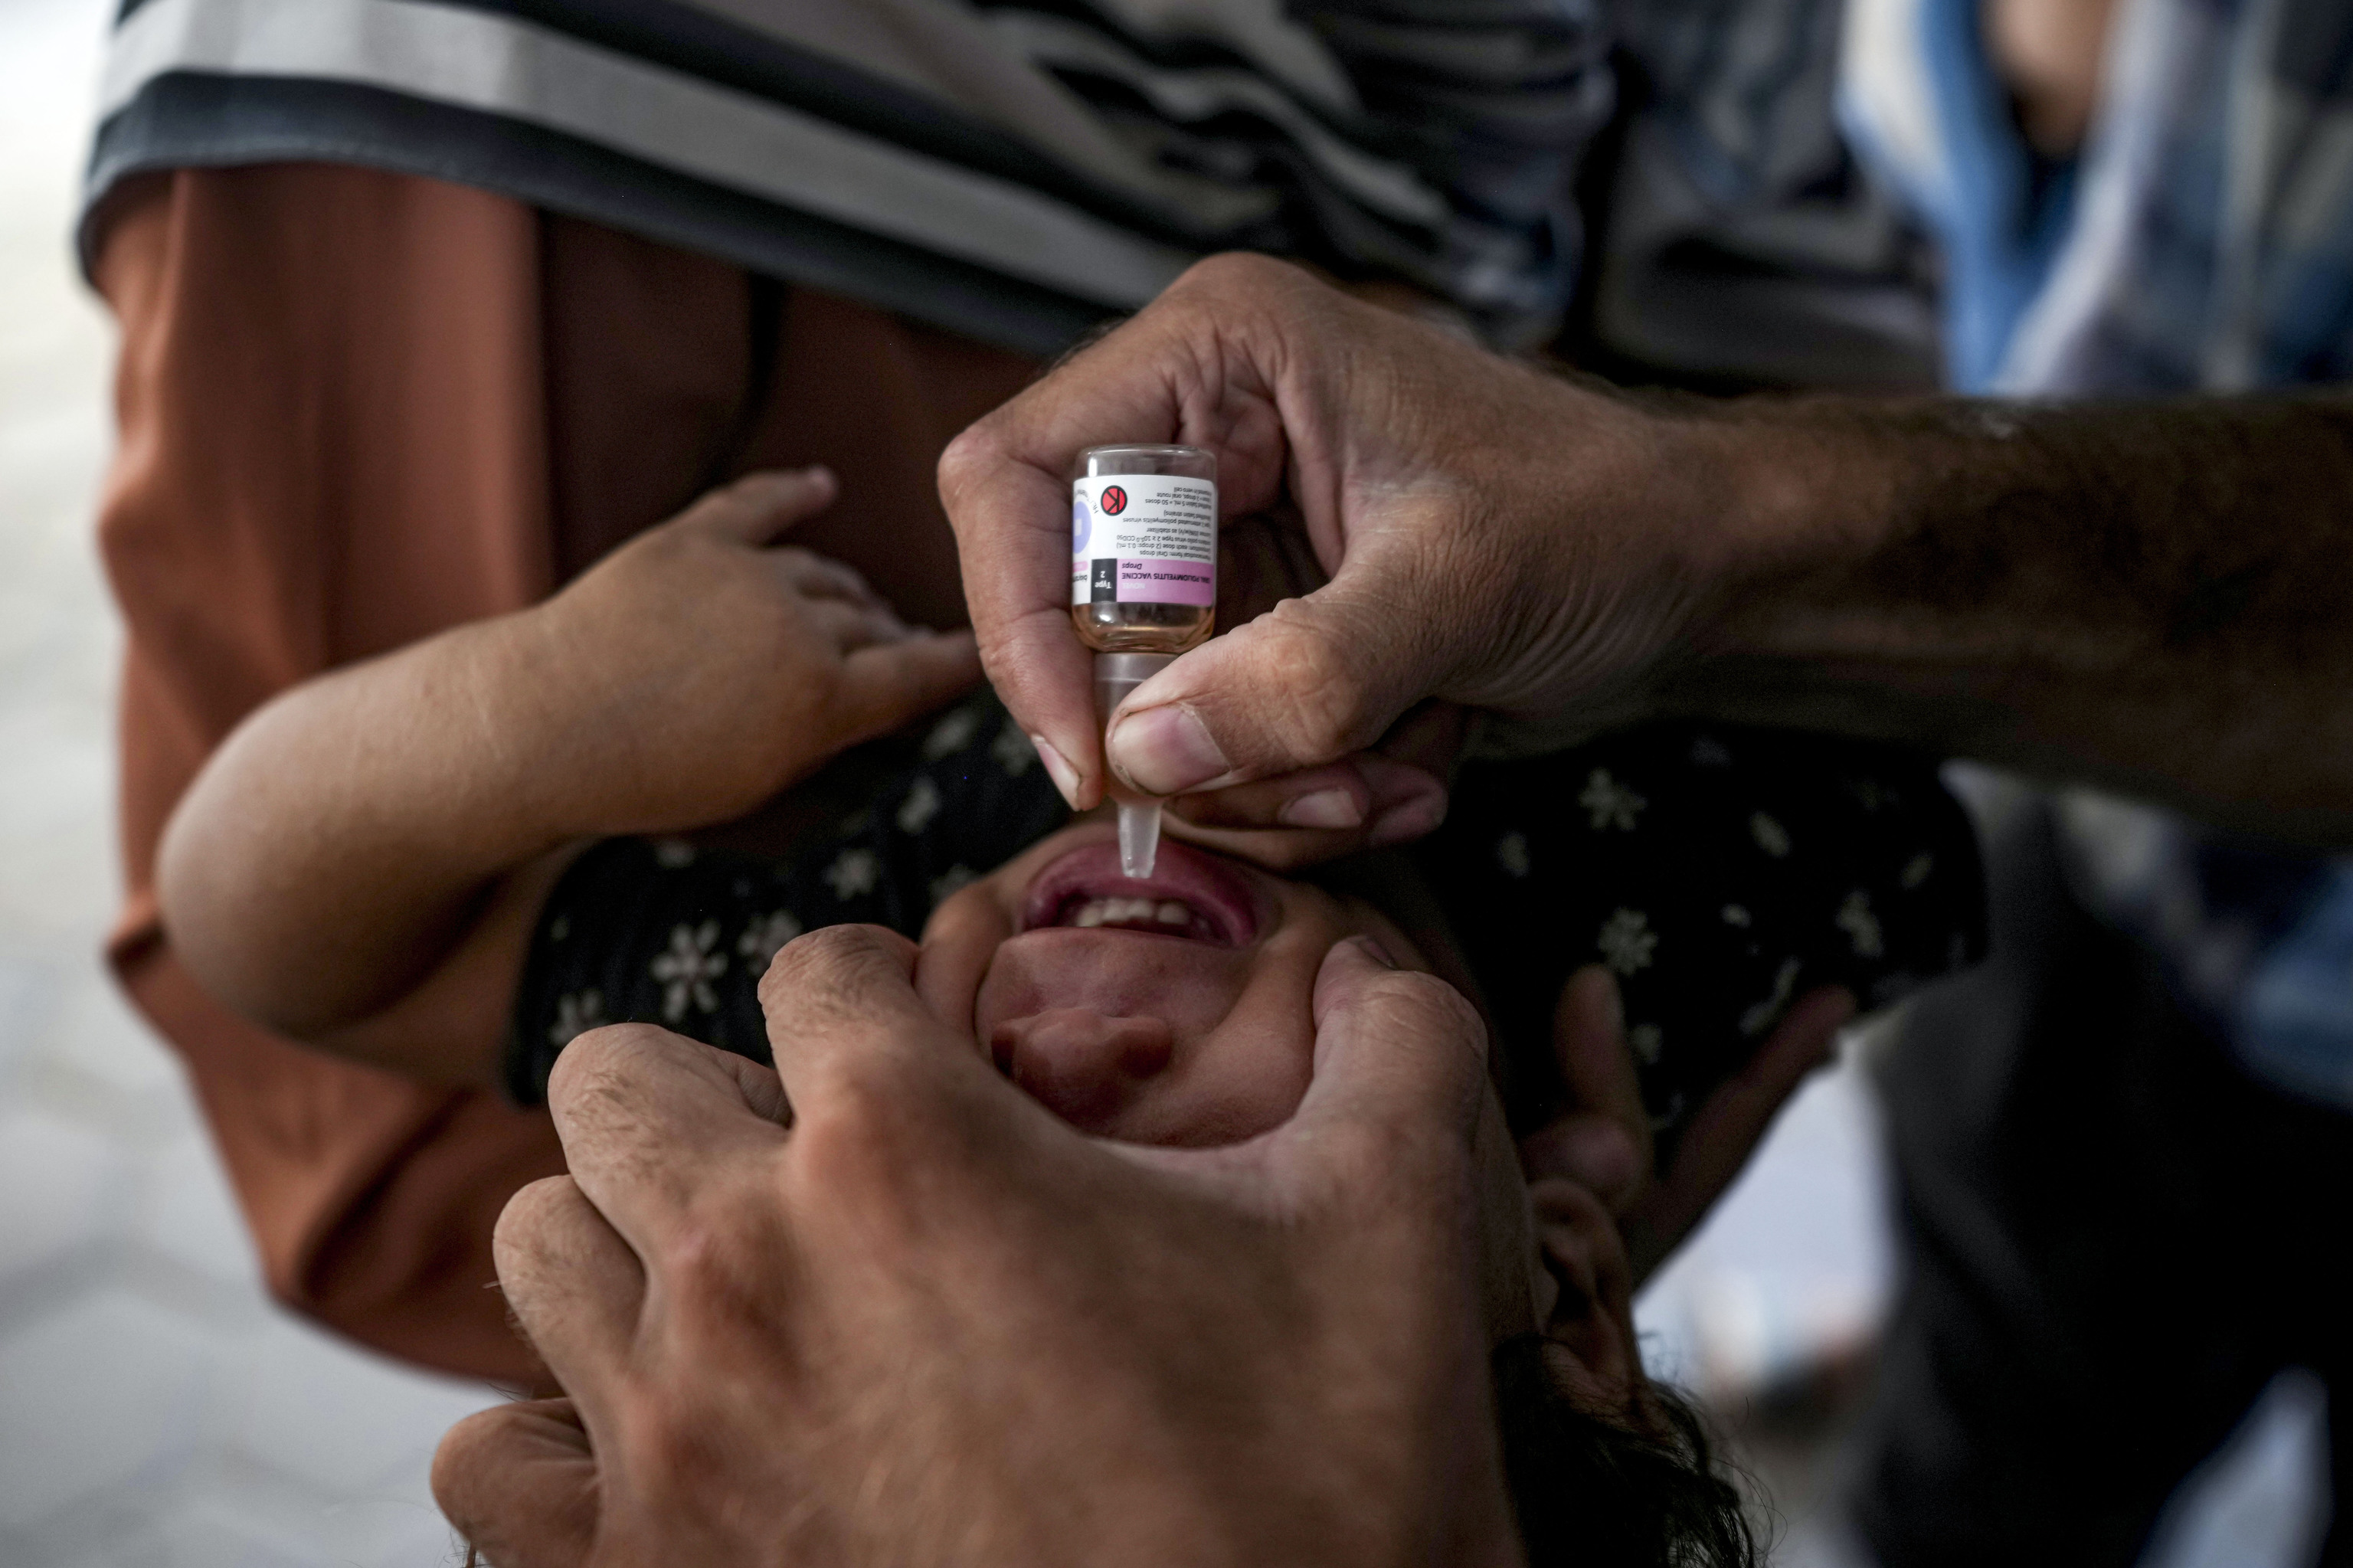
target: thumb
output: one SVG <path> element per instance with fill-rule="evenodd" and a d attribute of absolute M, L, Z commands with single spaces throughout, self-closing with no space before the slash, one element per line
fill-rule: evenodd
<path fill-rule="evenodd" d="M 1430 694 L 1440 677 L 1414 615 L 1396 609 L 1411 599 L 1387 588 L 1372 564 L 1351 564 L 1330 584 L 1305 598 L 1283 600 L 1268 612 L 1185 655 L 1129 695 L 1107 728 L 1106 755 L 1111 770 L 1136 791 L 1162 798 L 1330 764 L 1370 746 L 1409 707 Z"/>
<path fill-rule="evenodd" d="M 801 471 L 753 472 L 706 494 L 676 519 L 675 526 L 702 532 L 753 546 L 764 546 L 830 505 L 839 492 L 838 481 L 828 468 L 817 465 Z"/>
<path fill-rule="evenodd" d="M 920 634 L 892 642 L 871 644 L 843 658 L 844 745 L 887 734 L 939 707 L 971 689 L 981 677 L 981 665 L 972 634 L 967 631 Z"/>
<path fill-rule="evenodd" d="M 1461 994 L 1432 975 L 1396 970 L 1370 940 L 1360 938 L 1338 943 L 1326 956 L 1317 977 L 1313 1005 L 1316 1032 L 1311 1083 L 1294 1117 L 1271 1137 L 1271 1163 L 1293 1193 L 1377 1193 L 1401 1182 L 1424 1196 L 1459 1185 L 1469 1171 L 1485 1090 L 1485 1031 L 1478 1014 Z M 1442 1169 L 1455 1173 L 1452 1184 L 1427 1179 Z"/>

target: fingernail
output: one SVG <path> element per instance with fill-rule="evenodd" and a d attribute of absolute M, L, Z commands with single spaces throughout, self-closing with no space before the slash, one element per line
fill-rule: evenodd
<path fill-rule="evenodd" d="M 1359 935 L 1351 939 L 1369 957 L 1383 968 L 1393 969 L 1397 968 L 1396 963 L 1385 947 L 1375 938 L 1369 935 Z"/>
<path fill-rule="evenodd" d="M 1202 787 L 1230 771 L 1230 765 L 1197 715 L 1181 705 L 1170 704 L 1127 715 L 1112 731 L 1105 747 L 1113 769 L 1130 788 L 1148 796 L 1167 797 Z"/>
<path fill-rule="evenodd" d="M 1418 796 L 1384 810 L 1375 820 L 1368 835 L 1370 844 L 1380 847 L 1420 838 L 1434 831 L 1444 821 L 1448 800 L 1442 791 Z"/>
<path fill-rule="evenodd" d="M 1277 822 L 1288 826 L 1318 829 L 1343 829 L 1355 827 L 1363 821 L 1362 812 L 1350 791 L 1337 787 L 1308 793 L 1285 802 L 1277 812 Z"/>
<path fill-rule="evenodd" d="M 1056 748 L 1040 735 L 1029 735 L 1029 739 L 1054 786 L 1071 808 L 1076 810 L 1080 778 L 1076 770 Z"/>

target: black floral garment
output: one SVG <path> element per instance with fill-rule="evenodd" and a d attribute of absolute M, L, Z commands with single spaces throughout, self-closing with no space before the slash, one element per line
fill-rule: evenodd
<path fill-rule="evenodd" d="M 1826 983 L 1849 985 L 1868 1006 L 1883 1005 L 1982 954 L 1983 879 L 1969 824 L 1926 760 L 1891 747 L 1730 726 L 1673 722 L 1622 732 L 1543 759 L 1467 765 L 1457 781 L 1448 823 L 1411 851 L 1465 953 L 1502 1044 L 1498 1071 L 1515 1128 L 1537 1125 L 1558 1101 L 1549 1026 L 1562 983 L 1579 966 L 1603 961 L 1620 976 L 1643 1094 L 1662 1139 L 1767 1037 L 1799 995 Z M 1069 815 L 1023 734 L 986 694 L 948 712 L 922 744 L 919 760 L 881 789 L 869 809 L 787 859 L 774 860 L 664 840 L 613 839 L 591 848 L 563 876 L 540 915 L 516 1002 L 504 1078 L 518 1103 L 540 1103 L 555 1056 L 576 1033 L 609 1022 L 651 1022 L 765 1064 L 770 1060 L 755 986 L 776 949 L 805 930 L 838 923 L 876 923 L 914 938 L 940 900 L 1065 823 Z"/>

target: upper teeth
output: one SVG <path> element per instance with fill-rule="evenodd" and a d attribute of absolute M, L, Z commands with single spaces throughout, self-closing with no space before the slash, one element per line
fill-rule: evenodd
<path fill-rule="evenodd" d="M 1140 897 L 1095 898 L 1080 906 L 1069 923 L 1081 928 L 1108 925 L 1151 923 L 1189 929 L 1194 916 L 1189 906 L 1179 900 L 1155 900 Z"/>

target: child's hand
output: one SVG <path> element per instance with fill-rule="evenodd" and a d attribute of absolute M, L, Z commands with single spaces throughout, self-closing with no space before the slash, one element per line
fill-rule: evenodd
<path fill-rule="evenodd" d="M 526 636 L 531 676 L 545 683 L 562 763 L 573 768 L 582 833 L 647 832 L 702 826 L 739 817 L 854 744 L 891 732 L 969 689 L 981 674 L 971 635 L 908 628 L 851 567 L 774 540 L 831 503 L 837 483 L 825 469 L 752 475 L 710 495 L 610 555 L 535 612 Z"/>

